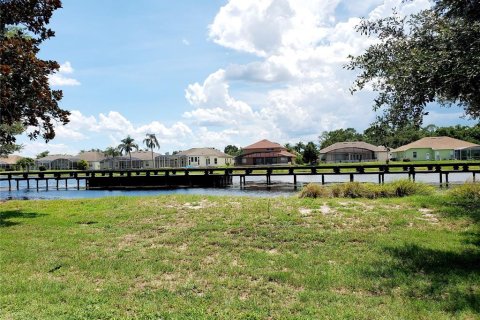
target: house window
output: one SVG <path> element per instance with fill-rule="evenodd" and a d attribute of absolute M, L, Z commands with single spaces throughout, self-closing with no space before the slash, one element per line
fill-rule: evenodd
<path fill-rule="evenodd" d="M 417 153 L 415 150 L 413 153 L 413 158 L 416 159 L 417 157 Z"/>
<path fill-rule="evenodd" d="M 217 158 L 214 158 L 214 164 L 217 164 L 218 160 L 217 162 Z"/>

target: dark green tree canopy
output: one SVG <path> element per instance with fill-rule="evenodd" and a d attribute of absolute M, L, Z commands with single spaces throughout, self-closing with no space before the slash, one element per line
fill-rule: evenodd
<path fill-rule="evenodd" d="M 68 121 L 69 112 L 60 108 L 58 103 L 62 98 L 62 90 L 51 90 L 47 77 L 59 69 L 59 64 L 55 61 L 42 60 L 37 58 L 40 43 L 53 36 L 54 32 L 46 27 L 54 11 L 61 7 L 61 2 L 57 0 L 0 0 L 0 125 L 11 126 L 15 123 L 19 123 L 25 127 L 31 126 L 34 130 L 29 133 L 29 138 L 34 139 L 40 136 L 48 141 L 55 137 L 54 122 L 65 125 Z M 0 127 L 0 145 L 14 144 L 16 138 L 11 132 Z"/>
<path fill-rule="evenodd" d="M 303 156 L 303 162 L 306 163 L 314 163 L 318 160 L 319 152 L 318 148 L 317 147 L 314 143 L 315 142 L 308 142 L 305 147 L 304 149 Z"/>
<path fill-rule="evenodd" d="M 362 141 L 362 134 L 358 133 L 354 128 L 348 128 L 346 129 L 341 129 L 330 131 L 325 131 L 319 136 L 320 148 L 321 149 L 325 148 L 333 144 L 338 142 L 355 141 Z"/>
<path fill-rule="evenodd" d="M 241 152 L 241 151 L 237 146 L 233 145 L 227 145 L 224 149 L 224 153 L 233 156 L 238 156 Z"/>
<path fill-rule="evenodd" d="M 389 17 L 377 20 L 363 20 L 357 29 L 361 34 L 378 37 L 379 43 L 372 45 L 360 56 L 352 57 L 346 68 L 361 71 L 352 88 L 353 92 L 363 88 L 370 83 L 378 95 L 374 103 L 374 110 L 384 110 L 378 119 L 394 127 L 401 127 L 409 124 L 421 127 L 426 105 L 435 102 L 443 106 L 458 106 L 464 109 L 466 115 L 475 119 L 480 118 L 480 6 L 478 0 L 435 0 L 430 9 L 408 17 L 400 17 L 395 13 Z"/>

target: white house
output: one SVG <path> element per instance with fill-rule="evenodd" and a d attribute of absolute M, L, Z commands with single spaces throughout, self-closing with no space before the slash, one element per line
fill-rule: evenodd
<path fill-rule="evenodd" d="M 192 148 L 185 151 L 180 152 L 174 155 L 160 155 L 155 158 L 156 167 L 195 167 L 224 166 L 233 164 L 234 158 L 214 148 Z"/>

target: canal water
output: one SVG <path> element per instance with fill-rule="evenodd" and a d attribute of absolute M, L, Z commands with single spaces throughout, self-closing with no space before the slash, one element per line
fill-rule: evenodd
<path fill-rule="evenodd" d="M 232 185 L 224 188 L 185 188 L 145 190 L 85 190 L 84 181 L 80 185 L 80 190 L 77 190 L 77 185 L 75 180 L 70 180 L 66 186 L 64 181 L 60 181 L 58 191 L 56 188 L 56 181 L 52 180 L 49 181 L 48 192 L 44 181 L 40 182 L 38 191 L 37 192 L 35 182 L 31 181 L 29 190 L 25 181 L 21 181 L 19 185 L 20 190 L 16 190 L 16 184 L 11 184 L 15 190 L 8 191 L 8 183 L 5 181 L 0 181 L 0 200 L 15 199 L 64 199 L 87 198 L 95 198 L 115 196 L 141 196 L 187 194 L 225 196 L 242 196 L 267 197 L 292 196 L 297 192 L 305 185 L 312 182 L 317 183 L 321 183 L 321 176 L 297 176 L 297 183 L 296 188 L 293 184 L 293 177 L 289 176 L 272 176 L 272 185 L 267 186 L 265 177 L 258 176 L 246 177 L 246 186 L 240 185 L 239 177 L 234 177 Z M 470 173 L 460 173 L 449 173 L 449 182 L 451 185 L 463 183 L 467 181 L 471 181 L 474 176 Z M 439 174 L 420 174 L 416 173 L 416 181 L 423 182 L 435 185 L 439 183 Z M 325 175 L 325 183 L 336 183 L 349 181 L 349 175 Z M 378 182 L 378 175 L 355 175 L 355 181 L 364 182 Z M 385 182 L 408 178 L 406 174 L 389 174 L 385 176 Z"/>

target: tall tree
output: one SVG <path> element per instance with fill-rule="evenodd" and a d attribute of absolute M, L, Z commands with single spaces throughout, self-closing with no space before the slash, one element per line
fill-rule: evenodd
<path fill-rule="evenodd" d="M 27 170 L 28 172 L 32 166 L 33 168 L 35 164 L 35 162 L 32 158 L 28 158 L 22 158 L 18 160 L 17 159 L 16 166 L 22 168 L 23 171 Z"/>
<path fill-rule="evenodd" d="M 338 142 L 353 141 L 362 141 L 362 134 L 358 133 L 354 128 L 348 128 L 346 129 L 341 129 L 330 131 L 325 131 L 319 136 L 320 148 L 321 149 L 325 148 L 333 144 Z"/>
<path fill-rule="evenodd" d="M 233 156 L 238 156 L 240 154 L 240 150 L 237 146 L 233 145 L 227 145 L 224 149 L 224 153 Z"/>
<path fill-rule="evenodd" d="M 16 122 L 12 125 L 2 124 L 0 126 L 0 135 L 2 131 L 3 133 L 4 131 L 7 135 L 11 135 L 13 136 L 18 135 L 24 132 L 24 128 L 21 123 Z M 12 143 L 2 143 L 2 138 L 0 138 L 0 157 L 5 157 L 14 152 L 19 151 L 23 148 L 23 146 L 18 144 Z"/>
<path fill-rule="evenodd" d="M 54 123 L 67 124 L 69 112 L 60 108 L 57 103 L 62 99 L 62 90 L 51 90 L 47 77 L 59 69 L 59 64 L 55 61 L 37 59 L 40 43 L 55 35 L 53 31 L 47 27 L 54 10 L 61 8 L 61 0 L 0 0 L 0 141 L 0 145 L 11 145 L 16 141 L 15 134 L 6 129 L 18 122 L 24 127 L 30 126 L 35 129 L 29 133 L 29 138 L 34 139 L 40 136 L 48 141 L 55 137 Z"/>
<path fill-rule="evenodd" d="M 132 162 L 131 151 L 136 150 L 138 150 L 138 144 L 135 143 L 133 138 L 132 138 L 129 136 L 128 135 L 125 139 L 121 140 L 121 144 L 118 147 L 121 153 L 122 152 L 128 153 L 130 158 L 130 170 L 132 167 Z"/>
<path fill-rule="evenodd" d="M 301 141 L 297 143 L 293 146 L 293 150 L 298 153 L 302 155 L 305 148 L 305 144 Z"/>
<path fill-rule="evenodd" d="M 160 148 L 160 145 L 157 139 L 155 134 L 146 133 L 146 137 L 143 141 L 143 142 L 151 151 L 152 159 L 152 163 L 155 168 L 155 163 L 153 153 L 153 149 L 156 148 Z"/>
<path fill-rule="evenodd" d="M 437 102 L 444 106 L 458 105 L 464 109 L 465 114 L 473 118 L 480 118 L 480 44 L 480 6 L 478 1 L 466 0 L 433 0 L 433 6 L 429 9 L 407 17 L 401 17 L 395 14 L 389 17 L 376 20 L 363 20 L 357 28 L 361 34 L 378 37 L 379 42 L 372 45 L 360 56 L 352 57 L 346 68 L 361 71 L 352 88 L 353 92 L 364 88 L 369 83 L 378 94 L 374 104 L 374 110 L 385 110 L 378 119 L 394 127 L 401 127 L 412 123 L 416 128 L 420 127 L 426 113 L 425 108 L 428 103 Z"/>
<path fill-rule="evenodd" d="M 36 155 L 36 159 L 38 159 L 48 156 L 49 152 L 47 149 L 46 151 L 40 152 L 40 153 Z"/>
<path fill-rule="evenodd" d="M 319 151 L 317 147 L 314 143 L 315 142 L 308 142 L 305 147 L 304 149 L 303 156 L 303 161 L 308 164 L 309 163 L 311 164 L 316 162 L 318 159 L 319 155 Z"/>

